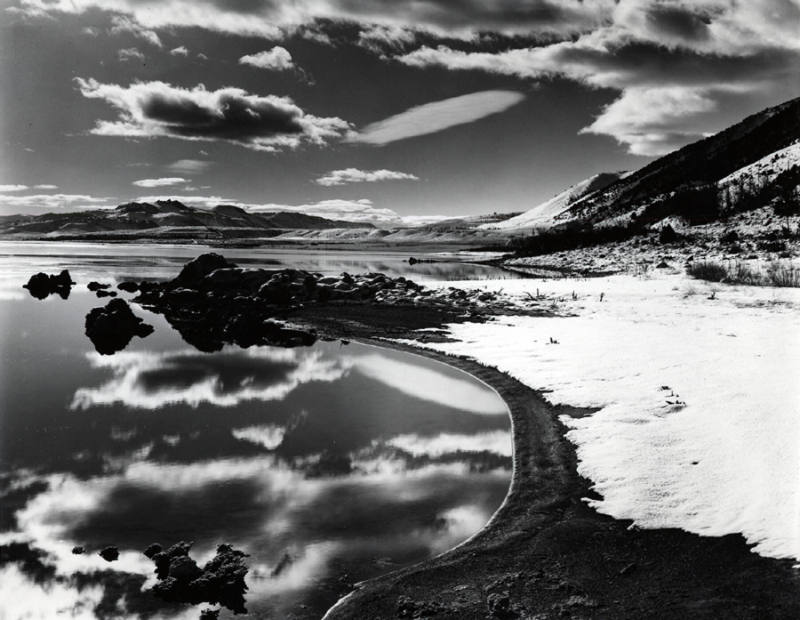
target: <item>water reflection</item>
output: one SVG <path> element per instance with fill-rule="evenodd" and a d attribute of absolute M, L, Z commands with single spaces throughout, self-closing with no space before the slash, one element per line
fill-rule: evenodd
<path fill-rule="evenodd" d="M 489 388 L 454 368 L 408 354 L 362 346 L 321 343 L 302 349 L 226 347 L 212 355 L 189 349 L 161 317 L 140 311 L 156 330 L 145 341 L 135 339 L 127 350 L 106 356 L 91 350 L 82 333 L 82 317 L 95 299 L 79 291 L 65 304 L 41 303 L 29 298 L 0 301 L 3 324 L 0 375 L 0 595 L 12 617 L 81 617 L 196 618 L 202 606 L 166 606 L 147 591 L 154 583 L 152 563 L 140 552 L 153 542 L 169 545 L 180 540 L 195 540 L 192 556 L 201 564 L 211 558 L 218 544 L 226 541 L 250 554 L 248 609 L 257 617 L 318 618 L 352 583 L 425 558 L 451 547 L 478 530 L 503 500 L 511 471 L 511 443 L 505 406 Z M 120 547 L 120 559 L 110 564 L 96 554 L 108 544 Z M 72 554 L 75 544 L 87 547 L 86 555 Z"/>

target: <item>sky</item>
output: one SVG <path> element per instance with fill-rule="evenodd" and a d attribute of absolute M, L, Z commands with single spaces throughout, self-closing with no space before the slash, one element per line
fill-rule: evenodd
<path fill-rule="evenodd" d="M 524 211 L 597 172 L 637 169 L 660 155 L 715 132 L 757 111 L 800 95 L 800 0 L 462 0 L 0 0 L 0 215 L 112 207 L 125 202 L 172 197 L 196 206 L 235 204 L 254 210 L 299 210 L 318 215 L 382 224 L 422 221 L 410 216 L 452 216 Z"/>

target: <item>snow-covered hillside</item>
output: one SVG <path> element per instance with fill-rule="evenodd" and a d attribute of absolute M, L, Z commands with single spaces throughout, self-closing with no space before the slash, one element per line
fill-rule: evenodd
<path fill-rule="evenodd" d="M 517 216 L 501 222 L 481 225 L 478 229 L 510 232 L 550 227 L 557 223 L 562 223 L 567 220 L 559 219 L 558 216 L 593 192 L 604 188 L 621 177 L 623 173 L 599 173 L 576 184 L 547 201 Z"/>
<path fill-rule="evenodd" d="M 770 154 L 734 172 L 720 180 L 717 185 L 723 198 L 728 197 L 734 199 L 739 191 L 752 191 L 772 182 L 782 173 L 800 165 L 800 139 L 794 144 Z"/>

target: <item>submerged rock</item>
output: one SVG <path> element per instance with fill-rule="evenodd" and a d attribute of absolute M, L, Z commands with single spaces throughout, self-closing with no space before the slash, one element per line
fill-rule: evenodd
<path fill-rule="evenodd" d="M 123 299 L 113 299 L 105 307 L 92 309 L 86 316 L 85 323 L 85 332 L 94 345 L 96 350 L 103 355 L 110 355 L 125 348 L 134 336 L 145 337 L 153 333 L 153 327 L 145 323 L 132 312 L 128 304 Z"/>
<path fill-rule="evenodd" d="M 63 299 L 67 299 L 71 291 L 71 287 L 76 283 L 72 280 L 68 270 L 63 270 L 57 275 L 49 275 L 42 272 L 37 273 L 30 277 L 29 281 L 22 287 L 27 289 L 32 296 L 41 300 L 45 299 L 52 294 L 57 294 Z"/>
<path fill-rule="evenodd" d="M 248 589 L 244 579 L 249 570 L 244 561 L 247 554 L 226 544 L 220 545 L 215 556 L 201 569 L 189 555 L 192 544 L 182 541 L 165 550 L 155 553 L 151 558 L 156 566 L 156 575 L 159 581 L 152 589 L 154 594 L 166 601 L 196 604 L 202 603 L 219 604 L 236 613 L 246 613 L 244 594 Z M 213 614 L 215 610 L 207 610 Z"/>

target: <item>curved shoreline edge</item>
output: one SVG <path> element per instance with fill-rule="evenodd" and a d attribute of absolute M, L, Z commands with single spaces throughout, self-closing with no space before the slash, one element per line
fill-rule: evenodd
<path fill-rule="evenodd" d="M 428 560 L 358 584 L 355 590 L 337 602 L 324 616 L 324 620 L 359 618 L 383 619 L 410 617 L 459 618 L 709 618 L 800 618 L 800 575 L 791 560 L 776 560 L 755 555 L 740 534 L 715 538 L 700 536 L 676 529 L 641 530 L 591 509 L 582 499 L 594 495 L 590 482 L 577 473 L 577 455 L 558 416 L 565 414 L 582 415 L 588 411 L 550 405 L 542 395 L 506 374 L 465 357 L 456 357 L 403 343 L 360 335 L 353 338 L 367 344 L 418 354 L 465 371 L 497 392 L 510 410 L 513 450 L 513 473 L 504 501 L 481 530 L 457 546 Z"/>

